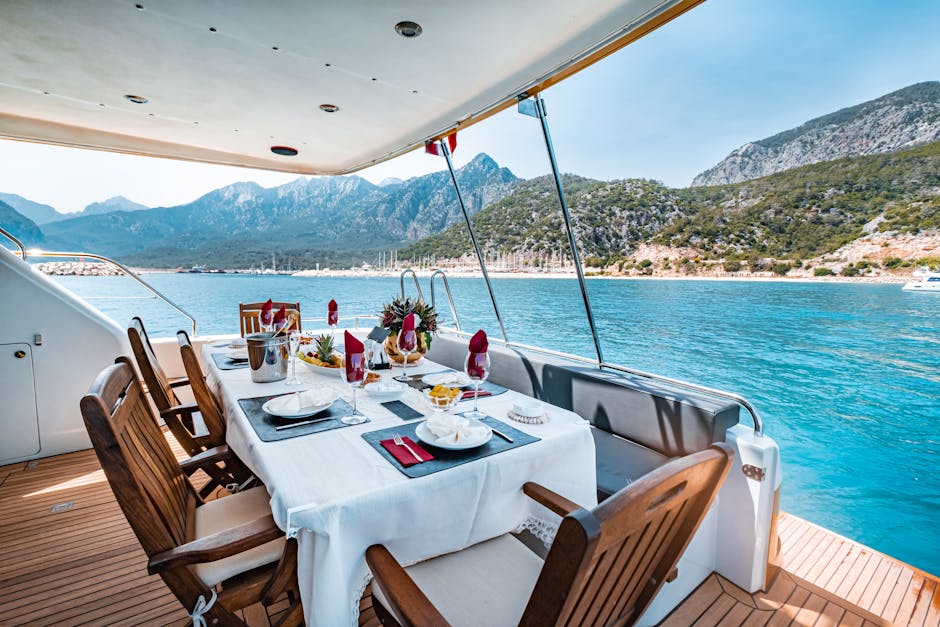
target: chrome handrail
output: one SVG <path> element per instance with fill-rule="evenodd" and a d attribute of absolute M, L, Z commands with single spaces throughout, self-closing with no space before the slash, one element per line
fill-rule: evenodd
<path fill-rule="evenodd" d="M 27 251 L 23 243 L 16 237 L 1 227 L 0 228 L 0 233 L 15 244 L 19 248 L 22 259 L 25 260 L 27 259 Z"/>
<path fill-rule="evenodd" d="M 604 368 L 638 376 L 655 381 L 672 384 L 689 390 L 732 401 L 744 408 L 750 414 L 754 427 L 754 431 L 757 436 L 763 436 L 763 420 L 758 410 L 746 399 L 737 393 L 720 390 L 673 378 L 646 372 L 606 362 L 599 363 L 595 360 L 571 354 L 517 342 L 507 342 L 505 346 L 557 357 L 589 365 L 595 367 Z M 453 329 L 447 329 L 447 333 L 452 333 L 469 338 L 471 334 L 467 332 Z"/>
<path fill-rule="evenodd" d="M 405 297 L 405 278 L 409 273 L 412 277 L 417 291 L 418 296 L 422 301 L 424 300 L 423 293 L 420 286 L 416 272 L 411 268 L 405 268 L 400 274 L 400 293 L 403 300 Z"/>
<path fill-rule="evenodd" d="M 127 276 L 132 279 L 159 298 L 178 312 L 191 321 L 193 337 L 197 335 L 197 323 L 195 318 L 165 295 L 142 279 L 134 272 L 122 264 L 114 260 L 104 256 L 91 253 L 30 250 L 27 253 L 29 257 L 70 258 L 88 258 L 110 264 L 119 269 Z"/>
<path fill-rule="evenodd" d="M 458 316 L 446 274 L 442 269 L 435 269 L 430 277 L 431 306 L 436 307 L 435 278 L 440 276 L 443 282 L 444 287 L 449 307 L 452 317 L 455 329 L 460 331 L 460 325 Z"/>
<path fill-rule="evenodd" d="M 357 314 L 359 315 L 345 316 L 341 316 L 337 319 L 340 321 L 345 320 L 354 320 L 354 329 L 360 329 L 359 324 L 360 320 L 379 320 L 379 316 L 375 314 Z M 318 322 L 320 321 L 327 322 L 327 317 L 301 318 L 301 323 L 312 322 Z"/>

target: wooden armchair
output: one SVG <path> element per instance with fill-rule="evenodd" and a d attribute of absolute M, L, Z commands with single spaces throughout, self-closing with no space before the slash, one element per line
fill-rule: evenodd
<path fill-rule="evenodd" d="M 193 488 L 159 428 L 129 362 L 119 362 L 102 371 L 81 401 L 82 416 L 99 460 L 119 504 L 148 557 L 147 572 L 159 575 L 198 624 L 243 625 L 233 612 L 257 602 L 270 604 L 287 589 L 296 589 L 296 541 L 286 541 L 283 533 L 275 524 L 268 505 L 268 493 L 261 486 L 205 503 Z M 197 465 L 235 457 L 226 450 L 183 463 Z M 303 619 L 299 601 L 285 615 L 286 624 L 299 624 Z"/>
<path fill-rule="evenodd" d="M 715 444 L 707 450 L 675 460 L 644 476 L 588 512 L 539 484 L 525 483 L 524 494 L 564 517 L 544 562 L 510 534 L 403 569 L 383 545 L 372 545 L 365 556 L 373 574 L 373 605 L 383 624 L 418 625 L 632 625 L 639 619 L 665 582 L 676 578 L 675 566 L 710 507 L 732 463 L 733 451 L 724 444 Z"/>
<path fill-rule="evenodd" d="M 260 302 L 258 303 L 239 303 L 239 315 L 241 336 L 244 337 L 249 334 L 261 332 L 260 311 L 264 304 Z M 285 306 L 288 317 L 295 311 L 298 315 L 296 320 L 292 325 L 290 330 L 301 331 L 300 310 L 300 303 L 273 302 L 273 311 L 276 312 L 282 305 Z"/>
<path fill-rule="evenodd" d="M 192 385 L 189 378 L 170 383 L 156 357 L 142 320 L 135 316 L 128 327 L 127 332 L 137 366 L 160 416 L 182 448 L 191 456 L 197 456 L 211 449 L 226 447 L 224 423 L 200 411 L 197 403 L 181 403 L 175 392 L 176 387 Z M 211 478 L 203 487 L 200 493 L 204 497 L 211 493 L 216 487 L 243 483 L 250 475 L 240 462 L 233 462 L 230 469 L 226 463 L 218 463 L 201 469 Z M 208 433 L 197 436 L 197 424 L 204 425 Z M 126 357 L 119 357 L 117 361 L 127 361 Z"/>

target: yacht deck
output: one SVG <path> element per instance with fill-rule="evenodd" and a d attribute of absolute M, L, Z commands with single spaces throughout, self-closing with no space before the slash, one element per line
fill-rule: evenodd
<path fill-rule="evenodd" d="M 157 576 L 148 576 L 144 570 L 145 556 L 117 504 L 91 449 L 24 463 L 0 466 L 0 625 L 41 624 L 84 625 L 182 625 L 189 622 L 186 613 Z M 714 573 L 663 622 L 666 626 L 711 625 L 883 625 L 940 626 L 940 580 L 790 514 L 781 514 L 780 527 L 782 569 L 768 593 L 748 594 Z M 248 607 L 243 614 L 250 625 L 272 625 L 288 604 L 287 598 L 269 608 L 270 616 L 261 606 Z M 361 603 L 360 625 L 378 625 L 368 592 Z M 168 437 L 179 457 L 184 452 Z"/>

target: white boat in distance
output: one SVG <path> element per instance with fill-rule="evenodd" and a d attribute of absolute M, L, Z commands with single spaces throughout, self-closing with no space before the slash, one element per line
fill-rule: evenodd
<path fill-rule="evenodd" d="M 913 273 L 914 280 L 907 283 L 903 286 L 903 291 L 920 292 L 931 292 L 940 293 L 940 272 L 930 270 L 929 268 L 921 268 Z"/>

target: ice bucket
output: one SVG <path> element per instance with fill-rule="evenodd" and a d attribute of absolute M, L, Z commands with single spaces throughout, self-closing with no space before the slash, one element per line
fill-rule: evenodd
<path fill-rule="evenodd" d="M 288 339 L 285 335 L 276 336 L 272 333 L 258 333 L 246 335 L 250 372 L 252 381 L 259 383 L 278 381 L 286 378 L 288 367 Z"/>

